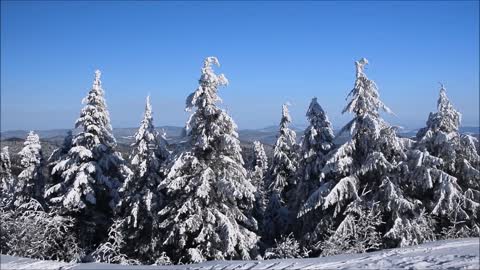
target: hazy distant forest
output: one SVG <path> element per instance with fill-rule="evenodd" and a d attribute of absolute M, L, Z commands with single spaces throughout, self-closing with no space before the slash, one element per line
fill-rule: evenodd
<path fill-rule="evenodd" d="M 437 110 L 425 116 L 426 124 L 413 136 L 400 136 L 397 129 L 382 118 L 380 112 L 392 113 L 381 100 L 377 86 L 365 73 L 366 59 L 357 60 L 351 68 L 353 89 L 344 89 L 349 98 L 342 112 L 351 115 L 351 119 L 342 129 L 334 131 L 326 113 L 315 97 L 306 109 L 308 125 L 298 138 L 292 127 L 287 103 L 279 114 L 279 125 L 272 145 L 264 145 L 259 140 L 252 143 L 240 142 L 235 121 L 219 106 L 221 89 L 228 85 L 227 77 L 214 71 L 219 62 L 216 57 L 207 57 L 203 62 L 197 88 L 186 98 L 186 109 L 191 113 L 184 128 L 175 140 L 167 140 L 164 133 L 155 128 L 150 97 L 146 98 L 144 115 L 129 145 L 119 144 L 113 134 L 99 70 L 95 72 L 93 85 L 83 100 L 84 106 L 72 128 L 58 144 L 47 143 L 34 132 L 30 132 L 20 147 L 16 139 L 2 139 L 0 200 L 1 230 L 0 253 L 34 258 L 81 262 L 102 262 L 128 264 L 182 264 L 212 260 L 290 258 L 318 257 L 344 253 L 362 253 L 386 248 L 403 247 L 440 239 L 480 236 L 480 162 L 478 134 L 471 135 L 460 133 L 461 114 L 448 99 L 446 87 L 441 84 L 438 97 L 432 97 L 431 103 L 437 102 Z"/>

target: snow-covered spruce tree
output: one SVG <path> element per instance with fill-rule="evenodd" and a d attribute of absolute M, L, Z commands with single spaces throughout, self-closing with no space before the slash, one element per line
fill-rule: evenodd
<path fill-rule="evenodd" d="M 163 195 L 157 191 L 157 187 L 164 178 L 163 167 L 165 161 L 169 158 L 169 153 L 166 147 L 167 143 L 163 135 L 160 135 L 155 129 L 153 122 L 152 109 L 149 96 L 147 97 L 145 111 L 143 119 L 138 130 L 134 135 L 135 141 L 132 145 L 133 149 L 130 157 L 133 176 L 125 182 L 120 190 L 121 199 L 116 210 L 118 219 L 123 221 L 119 229 L 125 237 L 122 251 L 130 257 L 146 263 L 154 263 L 156 259 L 156 255 L 151 249 L 152 229 L 155 218 L 162 204 Z"/>
<path fill-rule="evenodd" d="M 138 260 L 132 259 L 122 252 L 126 244 L 125 242 L 126 236 L 124 233 L 124 223 L 127 221 L 124 219 L 118 219 L 113 222 L 108 231 L 108 235 L 105 242 L 101 243 L 91 254 L 91 256 L 96 262 L 100 262 L 112 264 L 135 265 L 141 264 Z"/>
<path fill-rule="evenodd" d="M 21 158 L 20 162 L 22 170 L 18 176 L 18 182 L 15 186 L 14 197 L 14 202 L 15 206 L 20 206 L 21 204 L 29 202 L 32 198 L 36 200 L 44 206 L 45 180 L 43 169 L 44 164 L 41 146 L 39 136 L 32 131 L 30 131 L 24 143 L 24 147 L 18 154 Z"/>
<path fill-rule="evenodd" d="M 265 179 L 268 169 L 268 159 L 263 146 L 260 141 L 254 141 L 253 144 L 254 147 L 253 152 L 253 162 L 251 171 L 249 173 L 253 184 L 256 189 L 255 196 L 255 202 L 253 214 L 255 218 L 259 223 L 259 229 L 262 229 L 263 220 L 267 202 L 266 196 Z"/>
<path fill-rule="evenodd" d="M 186 99 L 187 111 L 196 108 L 186 125 L 187 137 L 185 148 L 176 158 L 166 178 L 160 186 L 167 196 L 165 207 L 159 212 L 158 239 L 154 239 L 158 244 L 159 250 L 165 251 L 174 262 L 197 262 L 205 260 L 248 259 L 255 255 L 256 245 L 258 238 L 256 234 L 257 222 L 251 215 L 255 193 L 255 188 L 251 183 L 243 166 L 243 161 L 235 123 L 230 116 L 216 105 L 219 101 L 218 88 L 227 84 L 227 79 L 222 75 L 215 74 L 211 65 L 219 65 L 217 58 L 208 56 L 204 62 L 198 88 Z"/>
<path fill-rule="evenodd" d="M 427 150 L 435 156 L 442 158 L 445 168 L 454 174 L 455 170 L 456 152 L 455 146 L 460 144 L 460 135 L 458 131 L 461 119 L 461 114 L 453 107 L 446 94 L 446 90 L 443 85 L 441 85 L 440 94 L 437 105 L 438 112 L 429 114 L 426 127 L 419 130 L 417 134 L 417 139 L 419 143 L 419 147 Z"/>
<path fill-rule="evenodd" d="M 382 223 L 382 218 L 380 213 L 378 210 L 378 203 L 374 203 L 368 207 L 357 200 L 352 203 L 352 206 L 347 209 L 348 213 L 346 217 L 352 220 L 342 223 L 342 226 L 330 231 L 329 236 L 325 241 L 319 242 L 319 249 L 322 251 L 321 256 L 328 256 L 347 253 L 362 253 L 380 248 L 382 243 L 380 234 L 377 230 Z"/>
<path fill-rule="evenodd" d="M 410 151 L 410 169 L 412 173 L 411 179 L 415 183 L 414 187 L 418 190 L 418 196 L 424 200 L 429 199 L 433 202 L 429 205 L 429 210 L 440 219 L 437 230 L 447 226 L 451 226 L 462 229 L 463 225 L 467 226 L 466 230 L 475 230 L 480 232 L 480 157 L 478 151 L 478 140 L 471 136 L 458 133 L 461 115 L 453 106 L 447 97 L 445 88 L 442 84 L 440 91 L 440 96 L 438 100 L 438 111 L 429 115 L 426 127 L 420 130 L 417 135 L 417 143 L 414 150 Z"/>
<path fill-rule="evenodd" d="M 452 221 L 455 219 L 465 220 L 468 216 L 462 204 L 466 199 L 458 184 L 456 178 L 445 172 L 442 168 L 443 160 L 433 156 L 427 151 L 414 148 L 408 151 L 408 175 L 407 180 L 410 184 L 407 190 L 415 198 L 422 202 L 428 211 L 430 220 L 434 216 L 438 218 Z M 444 220 L 437 223 L 436 234 L 440 233 L 443 227 L 447 227 Z"/>
<path fill-rule="evenodd" d="M 263 181 L 266 174 L 268 170 L 268 160 L 263 144 L 259 141 L 254 141 L 253 144 L 253 160 L 252 169 L 251 173 L 252 181 L 257 188 L 257 186 L 263 188 Z"/>
<path fill-rule="evenodd" d="M 384 246 L 401 246 L 421 242 L 418 231 L 422 225 L 415 217 L 420 211 L 420 202 L 414 201 L 404 192 L 403 173 L 406 166 L 403 162 L 406 158 L 405 150 L 408 140 L 398 138 L 394 129 L 380 117 L 379 110 L 390 111 L 380 100 L 376 84 L 367 78 L 364 72 L 364 67 L 368 62 L 364 58 L 356 62 L 356 79 L 353 90 L 349 94 L 350 100 L 343 112 L 354 112 L 354 118 L 341 131 L 350 130 L 351 138 L 345 143 L 330 153 L 321 174 L 321 181 L 318 189 L 311 194 L 300 211 L 299 217 L 313 210 L 320 219 L 313 219 L 316 224 L 311 231 L 305 232 L 304 239 L 306 245 L 314 245 L 318 242 L 324 240 L 327 228 L 332 228 L 336 233 L 346 227 L 355 228 L 353 207 L 360 203 L 366 207 L 370 207 L 378 201 L 378 209 L 383 218 L 384 224 L 377 229 L 385 237 Z M 370 191 L 360 193 L 361 189 Z"/>
<path fill-rule="evenodd" d="M 268 177 L 268 185 L 267 190 L 268 204 L 265 212 L 264 227 L 264 242 L 271 244 L 276 239 L 282 235 L 287 233 L 292 220 L 292 214 L 289 210 L 292 208 L 291 193 L 295 192 L 297 183 L 296 174 L 298 163 L 298 146 L 296 143 L 296 133 L 288 127 L 291 120 L 288 109 L 287 104 L 282 105 L 282 115 L 279 132 L 274 148 L 272 163 Z"/>
<path fill-rule="evenodd" d="M 0 220 L 3 222 L 0 222 L 0 254 L 7 254 L 10 248 L 9 243 L 13 237 L 10 231 L 9 221 L 11 221 L 12 213 L 11 209 L 13 198 L 13 189 L 15 181 L 11 173 L 11 163 L 8 149 L 7 145 L 1 149 L 0 156 Z"/>
<path fill-rule="evenodd" d="M 326 155 L 335 147 L 333 142 L 334 138 L 333 130 L 326 114 L 322 108 L 317 102 L 317 98 L 313 98 L 307 111 L 306 115 L 310 124 L 305 130 L 301 143 L 301 153 L 299 162 L 298 177 L 299 181 L 294 201 L 294 207 L 295 211 L 298 211 L 308 197 L 320 184 L 320 174 L 325 162 Z M 301 227 L 299 223 L 298 230 Z M 300 221 L 301 219 L 296 220 Z"/>
<path fill-rule="evenodd" d="M 0 208 L 7 207 L 13 199 L 13 193 L 15 182 L 15 180 L 11 172 L 11 164 L 9 152 L 7 145 L 1 149 L 0 156 Z"/>
<path fill-rule="evenodd" d="M 294 238 L 293 233 L 286 236 L 282 236 L 280 240 L 275 240 L 274 246 L 266 249 L 264 259 L 286 259 L 303 258 L 308 257 L 310 251 L 304 248 L 301 249 L 298 241 Z"/>
<path fill-rule="evenodd" d="M 461 211 L 454 211 L 453 217 L 451 217 L 449 221 L 447 226 L 441 227 L 441 230 L 439 234 L 437 234 L 439 239 L 467 238 L 468 237 L 479 237 L 480 233 L 479 227 L 475 224 L 467 223 L 469 221 L 461 220 L 459 219 L 457 213 L 461 213 Z M 462 204 L 456 204 L 456 207 L 462 207 Z M 474 226 L 467 226 L 472 225 Z"/>
<path fill-rule="evenodd" d="M 58 180 L 47 189 L 46 196 L 50 203 L 63 215 L 70 215 L 76 219 L 83 247 L 91 248 L 102 240 L 106 235 L 106 231 L 111 221 L 113 210 L 119 199 L 118 189 L 124 180 L 131 176 L 131 172 L 126 165 L 120 153 L 115 151 L 116 141 L 112 134 L 112 130 L 100 78 L 101 72 L 96 70 L 93 85 L 87 96 L 83 101 L 85 107 L 81 110 L 80 117 L 76 122 L 76 127 L 83 130 L 73 137 L 70 149 L 58 159 L 57 163 L 52 169 L 53 180 Z"/>

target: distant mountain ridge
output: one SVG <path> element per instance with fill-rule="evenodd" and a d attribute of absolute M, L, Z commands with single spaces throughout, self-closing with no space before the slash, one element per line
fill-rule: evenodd
<path fill-rule="evenodd" d="M 113 128 L 113 134 L 119 142 L 129 141 L 133 141 L 133 136 L 138 129 L 139 128 Z M 70 129 L 54 129 L 50 130 L 34 130 L 40 137 L 42 139 L 50 139 L 63 138 L 67 133 Z M 183 127 L 167 126 L 164 126 L 156 128 L 159 132 L 165 132 L 168 137 L 175 138 L 181 137 L 183 131 Z M 12 138 L 25 138 L 29 131 L 25 130 L 13 130 L 11 131 L 5 131 L 0 133 L 0 139 L 4 140 Z M 73 129 L 74 134 L 80 130 Z"/>
<path fill-rule="evenodd" d="M 258 140 L 265 144 L 273 145 L 275 143 L 278 129 L 278 126 L 267 126 L 267 127 L 256 129 L 242 129 L 238 131 L 240 140 L 246 142 L 251 142 Z M 176 142 L 181 141 L 184 128 L 176 126 L 161 126 L 156 128 L 160 132 L 166 132 L 167 141 Z M 137 128 L 113 128 L 113 134 L 119 143 L 129 143 L 133 141 L 133 136 L 137 130 Z M 53 129 L 51 130 L 35 130 L 41 139 L 56 140 L 62 139 L 67 133 L 68 129 Z M 26 138 L 28 131 L 26 130 L 13 130 L 11 131 L 5 131 L 0 133 L 0 139 L 3 140 L 14 138 Z M 480 134 L 480 127 L 466 126 L 464 127 L 460 127 L 460 132 L 472 135 L 476 135 Z M 397 133 L 403 137 L 410 137 L 415 136 L 419 129 L 402 129 Z M 303 132 L 306 127 L 300 126 L 292 126 L 292 129 L 296 131 L 298 140 L 303 134 Z M 337 132 L 340 129 L 336 129 Z M 346 135 L 342 135 L 343 138 Z"/>

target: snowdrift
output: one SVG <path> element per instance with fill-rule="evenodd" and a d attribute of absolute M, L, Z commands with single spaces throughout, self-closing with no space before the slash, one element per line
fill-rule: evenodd
<path fill-rule="evenodd" d="M 146 269 L 205 270 L 251 269 L 278 270 L 303 269 L 307 270 L 324 269 L 398 269 L 414 268 L 419 269 L 480 269 L 480 238 L 467 238 L 465 239 L 443 240 L 410 247 L 386 250 L 376 252 L 359 254 L 349 254 L 317 258 L 252 261 L 211 261 L 198 264 L 167 266 L 146 266 L 116 265 L 97 263 L 76 264 L 53 261 L 43 261 L 4 255 L 0 255 L 2 270 L 11 269 L 133 269 Z"/>

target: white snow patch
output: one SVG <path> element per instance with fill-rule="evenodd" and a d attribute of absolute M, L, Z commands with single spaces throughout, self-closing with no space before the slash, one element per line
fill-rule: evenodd
<path fill-rule="evenodd" d="M 368 253 L 341 255 L 317 258 L 299 259 L 281 259 L 257 261 L 211 261 L 198 264 L 162 266 L 149 266 L 119 265 L 96 263 L 75 264 L 53 261 L 45 261 L 22 258 L 5 255 L 0 256 L 2 270 L 11 269 L 159 269 L 193 270 L 220 269 L 258 269 L 273 270 L 286 269 L 290 270 L 299 269 L 331 269 L 335 268 L 350 269 L 445 269 L 480 269 L 480 238 L 466 238 L 462 239 L 444 240 L 420 245 Z"/>

